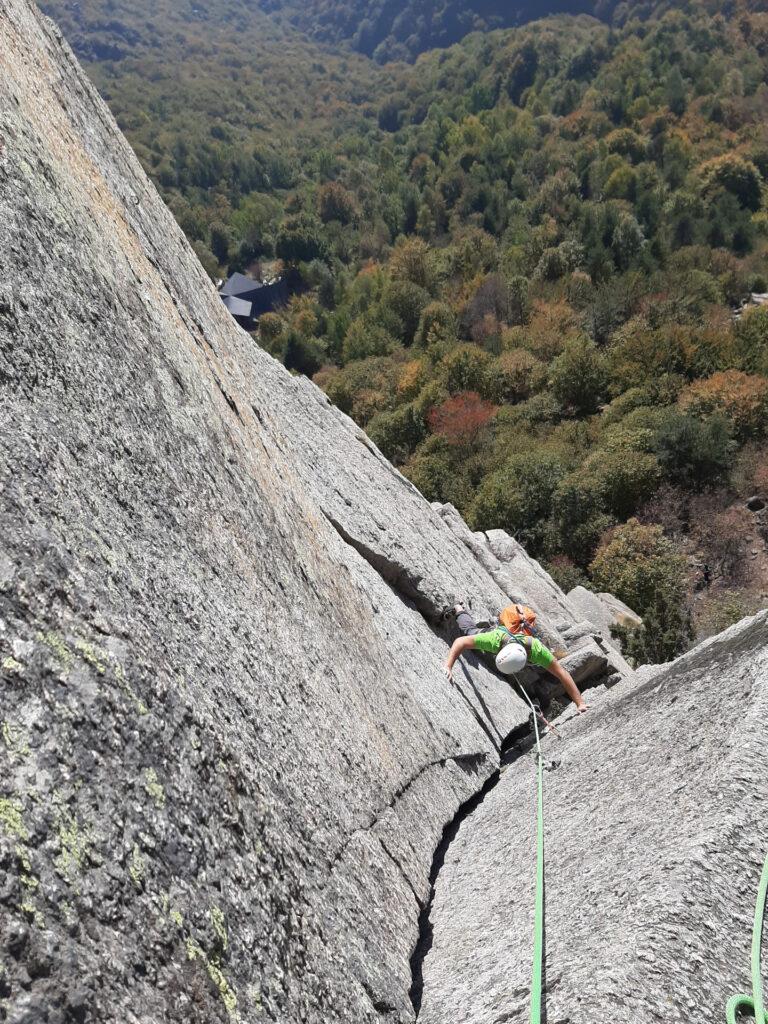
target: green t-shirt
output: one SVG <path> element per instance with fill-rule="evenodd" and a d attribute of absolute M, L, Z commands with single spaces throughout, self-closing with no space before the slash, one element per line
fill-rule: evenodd
<path fill-rule="evenodd" d="M 528 663 L 534 666 L 547 669 L 555 659 L 551 651 L 537 639 L 524 634 L 517 634 L 515 638 L 522 641 L 528 654 Z M 495 656 L 501 648 L 504 641 L 509 637 L 509 633 L 504 629 L 499 627 L 490 631 L 473 635 L 475 649 Z"/>

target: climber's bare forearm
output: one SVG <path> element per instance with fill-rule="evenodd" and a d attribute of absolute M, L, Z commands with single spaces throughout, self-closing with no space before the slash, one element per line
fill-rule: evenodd
<path fill-rule="evenodd" d="M 458 638 L 453 642 L 445 662 L 444 667 L 445 672 L 450 680 L 453 667 L 457 659 L 466 651 L 474 648 L 475 642 L 473 636 L 465 636 Z"/>
<path fill-rule="evenodd" d="M 570 674 L 556 659 L 550 666 L 548 671 L 560 681 L 567 695 L 576 705 L 579 710 L 586 710 L 586 705 L 582 695 Z"/>

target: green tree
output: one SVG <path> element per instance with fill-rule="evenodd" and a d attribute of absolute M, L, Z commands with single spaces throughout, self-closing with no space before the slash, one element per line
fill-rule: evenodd
<path fill-rule="evenodd" d="M 397 465 L 404 463 L 427 433 L 423 417 L 414 403 L 410 403 L 390 412 L 385 411 L 377 413 L 369 422 L 366 429 L 369 435 L 385 456 Z"/>
<path fill-rule="evenodd" d="M 431 302 L 422 309 L 414 341 L 422 346 L 445 343 L 453 343 L 457 337 L 458 325 L 455 315 L 448 305 L 442 302 Z"/>
<path fill-rule="evenodd" d="M 601 546 L 589 567 L 594 587 L 614 593 L 644 618 L 643 632 L 634 636 L 628 652 L 638 660 L 648 658 L 656 662 L 669 660 L 684 650 L 692 635 L 691 619 L 686 604 L 686 560 L 665 536 L 660 526 L 640 524 L 635 518 L 613 529 Z"/>
<path fill-rule="evenodd" d="M 453 394 L 463 391 L 477 392 L 482 391 L 488 367 L 491 362 L 491 357 L 483 350 L 474 345 L 460 345 L 451 350 L 439 366 L 449 391 Z"/>
<path fill-rule="evenodd" d="M 333 181 L 325 184 L 318 190 L 317 204 L 320 217 L 323 223 L 327 223 L 331 221 L 338 221 L 342 224 L 348 224 L 355 218 L 356 212 L 354 196 L 338 182 Z"/>
<path fill-rule="evenodd" d="M 318 221 L 306 214 L 300 214 L 286 220 L 281 226 L 277 236 L 276 245 L 276 253 L 282 259 L 290 263 L 309 262 L 325 255 L 326 247 L 321 227 Z"/>
<path fill-rule="evenodd" d="M 325 352 L 321 342 L 315 338 L 307 338 L 291 328 L 283 337 L 284 350 L 283 355 L 283 362 L 286 368 L 311 377 L 320 369 L 324 362 Z"/>
<path fill-rule="evenodd" d="M 607 382 L 605 360 L 593 342 L 585 338 L 577 338 L 569 341 L 563 351 L 552 363 L 550 377 L 553 394 L 563 406 L 571 408 L 579 415 L 594 413 L 604 398 Z"/>
<path fill-rule="evenodd" d="M 685 414 L 675 409 L 665 409 L 655 434 L 654 445 L 662 470 L 669 481 L 674 484 L 697 489 L 723 484 L 727 481 L 733 461 L 733 443 L 728 423 L 721 417 L 714 416 L 703 420 Z"/>
<path fill-rule="evenodd" d="M 762 193 L 760 172 L 753 163 L 735 154 L 729 153 L 722 156 L 714 158 L 701 165 L 699 171 L 705 190 L 712 192 L 718 186 L 735 196 L 741 206 L 753 211 L 760 208 Z"/>
<path fill-rule="evenodd" d="M 484 477 L 468 513 L 468 520 L 473 529 L 484 530 L 499 528 L 507 530 L 526 547 L 527 551 L 535 557 L 547 551 L 551 537 L 551 512 L 553 495 L 563 473 L 563 467 L 559 459 L 543 454 L 535 458 L 526 453 L 517 453 L 510 456 L 501 467 Z"/>
<path fill-rule="evenodd" d="M 393 351 L 397 344 L 394 338 L 382 327 L 363 318 L 359 317 L 350 324 L 345 336 L 342 346 L 342 359 L 345 364 L 353 361 L 365 359 L 371 356 L 381 356 L 386 355 Z"/>

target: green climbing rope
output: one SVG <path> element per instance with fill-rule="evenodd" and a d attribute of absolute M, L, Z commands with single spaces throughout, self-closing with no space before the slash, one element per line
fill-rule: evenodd
<path fill-rule="evenodd" d="M 535 733 L 538 784 L 537 805 L 536 883 L 535 900 L 533 959 L 529 1024 L 541 1024 L 544 924 L 544 825 L 543 802 L 543 763 L 536 709 L 521 685 L 520 690 L 531 708 Z"/>
<path fill-rule="evenodd" d="M 765 858 L 756 901 L 751 952 L 752 996 L 739 994 L 732 997 L 726 1007 L 726 1024 L 737 1024 L 737 1014 L 751 1015 L 760 1024 L 768 1024 L 768 1015 L 765 1010 L 763 1000 L 763 988 L 761 976 L 761 945 L 764 913 L 768 894 L 768 857 Z"/>
<path fill-rule="evenodd" d="M 533 719 L 537 757 L 537 779 L 538 783 L 537 804 L 536 885 L 535 892 L 534 937 L 530 1011 L 529 1024 L 541 1024 L 544 921 L 544 827 L 543 804 L 543 761 L 536 709 L 521 685 L 520 690 L 531 708 Z M 750 1015 L 759 1024 L 768 1024 L 768 1014 L 764 1008 L 761 972 L 761 947 L 764 916 L 768 895 L 768 855 L 764 863 L 756 900 L 751 952 L 752 996 L 741 994 L 733 996 L 728 1002 L 726 1008 L 726 1024 L 738 1024 L 737 1015 Z"/>

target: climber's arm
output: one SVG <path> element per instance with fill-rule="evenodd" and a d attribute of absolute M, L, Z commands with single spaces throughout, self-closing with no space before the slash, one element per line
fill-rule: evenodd
<path fill-rule="evenodd" d="M 450 682 L 452 680 L 452 669 L 457 659 L 466 651 L 475 648 L 475 640 L 474 636 L 464 636 L 456 639 L 453 643 L 451 647 L 444 666 L 445 673 Z"/>
<path fill-rule="evenodd" d="M 579 712 L 583 712 L 587 710 L 587 706 L 584 701 L 583 697 L 570 674 L 557 660 L 553 660 L 547 670 L 561 682 L 566 693 L 575 704 Z"/>

